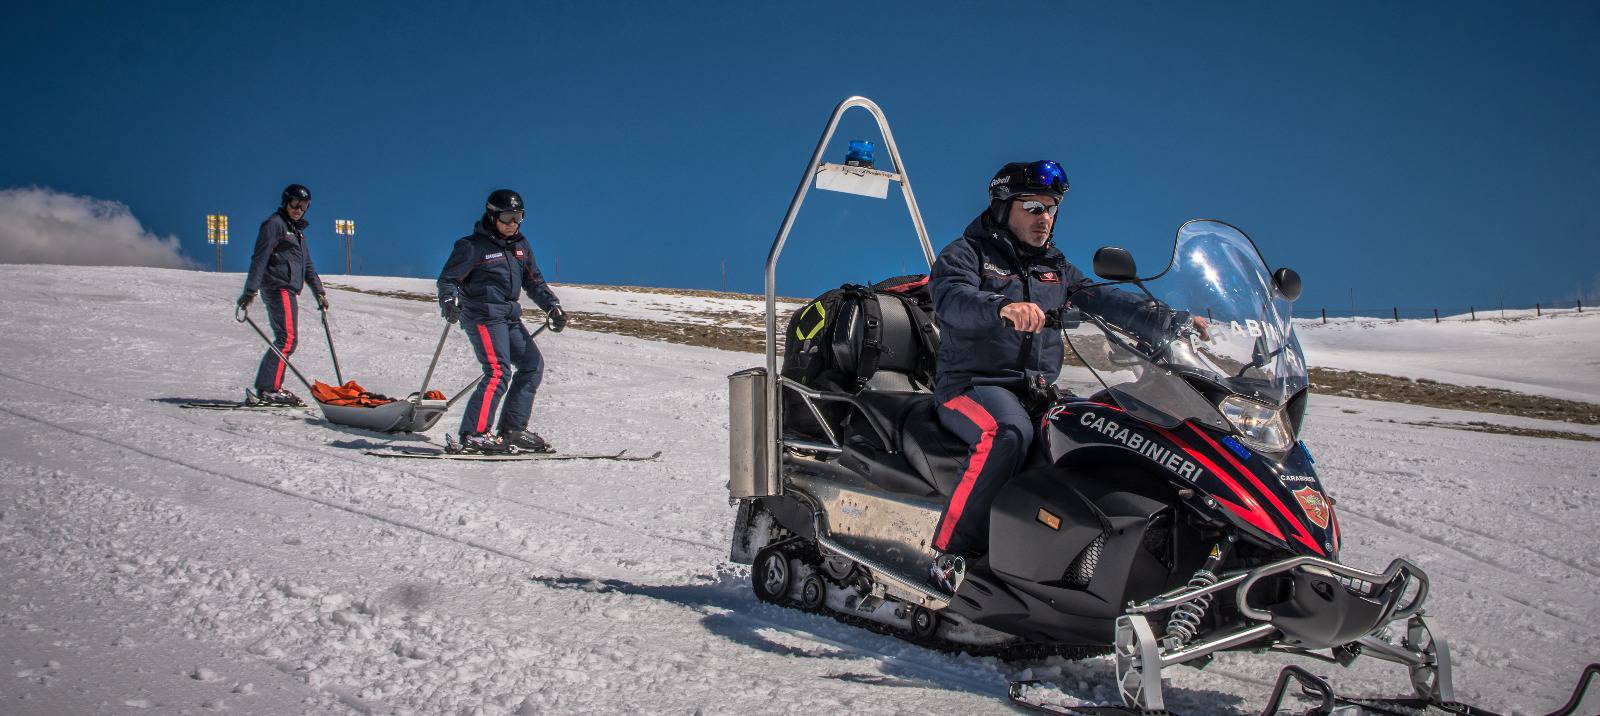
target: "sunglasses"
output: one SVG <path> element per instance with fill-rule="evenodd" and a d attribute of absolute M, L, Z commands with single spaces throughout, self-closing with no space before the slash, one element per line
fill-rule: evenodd
<path fill-rule="evenodd" d="M 1029 214 L 1036 216 L 1048 214 L 1052 217 L 1056 215 L 1060 205 L 1051 205 L 1035 200 L 1028 200 L 1021 202 L 1021 208 Z"/>
<path fill-rule="evenodd" d="M 310 201 L 291 201 L 285 206 L 291 210 L 308 210 Z"/>
<path fill-rule="evenodd" d="M 525 216 L 524 212 L 520 211 L 503 211 L 495 214 L 495 220 L 500 223 L 508 225 L 519 225 L 524 222 Z"/>

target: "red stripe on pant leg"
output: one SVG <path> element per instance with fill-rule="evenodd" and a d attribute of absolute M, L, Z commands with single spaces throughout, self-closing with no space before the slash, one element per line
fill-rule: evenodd
<path fill-rule="evenodd" d="M 982 432 L 971 456 L 967 467 L 952 497 L 934 542 L 934 547 L 942 551 L 947 549 L 954 528 L 963 513 L 965 505 L 978 476 L 985 464 L 998 428 L 996 421 L 975 401 L 963 394 L 946 403 L 944 407 L 955 410 L 975 424 Z"/>
<path fill-rule="evenodd" d="M 495 354 L 491 335 L 483 324 L 479 324 L 477 327 L 491 371 L 480 406 L 480 414 L 478 419 L 476 432 L 482 433 L 487 431 L 492 405 L 499 382 L 502 376 L 502 370 L 499 362 Z"/>
<path fill-rule="evenodd" d="M 284 314 L 284 323 L 286 331 L 285 343 L 281 351 L 284 357 L 288 355 L 293 351 L 294 333 L 294 324 L 289 292 L 285 289 L 280 289 L 282 297 L 282 303 Z M 274 390 L 281 390 L 282 383 L 286 362 L 283 357 L 279 357 L 274 380 Z"/>

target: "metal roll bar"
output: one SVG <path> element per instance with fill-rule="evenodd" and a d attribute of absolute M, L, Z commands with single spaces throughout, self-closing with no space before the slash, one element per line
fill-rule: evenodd
<path fill-rule="evenodd" d="M 833 112 L 800 181 L 768 256 L 765 269 L 766 337 L 766 367 L 769 378 L 766 382 L 765 435 L 771 446 L 765 453 L 765 481 L 781 490 L 783 486 L 778 478 L 782 443 L 781 422 L 781 391 L 777 359 L 776 268 L 779 257 L 808 191 L 822 163 L 823 156 L 843 114 L 851 108 L 863 108 L 872 115 L 887 148 L 895 170 L 888 178 L 899 183 L 926 261 L 931 269 L 935 257 L 900 154 L 883 112 L 872 100 L 860 96 L 852 96 L 839 103 Z"/>

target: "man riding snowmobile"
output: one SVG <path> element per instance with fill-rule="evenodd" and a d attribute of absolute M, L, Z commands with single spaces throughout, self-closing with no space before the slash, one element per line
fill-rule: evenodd
<path fill-rule="evenodd" d="M 1162 330 L 1173 313 L 1132 293 L 1109 288 L 1083 288 L 1091 282 L 1056 249 L 1052 236 L 1069 181 L 1056 161 L 1005 164 L 989 183 L 989 206 L 940 254 L 932 269 L 930 286 L 941 336 L 934 392 L 940 424 L 970 446 L 960 481 L 939 522 L 931 545 L 940 553 L 930 567 L 930 584 L 953 595 L 965 571 L 965 559 L 981 557 L 986 550 L 990 508 L 1001 485 L 1019 469 L 1034 444 L 1036 417 L 1049 404 L 1064 356 L 1060 333 L 1046 330 L 1047 315 L 1065 306 L 1071 293 L 1073 305 L 1117 325 Z"/>

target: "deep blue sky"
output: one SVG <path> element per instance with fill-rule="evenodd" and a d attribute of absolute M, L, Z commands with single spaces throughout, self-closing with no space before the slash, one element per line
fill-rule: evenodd
<path fill-rule="evenodd" d="M 1080 266 L 1100 244 L 1126 244 L 1150 272 L 1164 262 L 1174 228 L 1187 217 L 1223 218 L 1251 232 L 1272 264 L 1297 267 L 1308 285 L 1298 308 L 1375 306 L 1441 307 L 1546 301 L 1600 288 L 1600 2 L 1166 3 L 465 3 L 449 9 L 403 3 L 155 3 L 28 3 L 9 8 L 0 53 L 0 186 L 35 185 L 125 202 L 153 233 L 180 236 L 186 254 L 210 266 L 202 218 L 213 210 L 232 215 L 234 237 L 224 267 L 241 271 L 256 227 L 289 181 L 311 186 L 314 259 L 326 274 L 343 270 L 332 219 L 356 219 L 361 273 L 433 276 L 494 187 L 519 188 L 532 206 L 527 231 L 546 272 L 566 281 L 719 288 L 724 257 L 732 290 L 758 291 L 766 253 L 829 111 L 846 95 L 868 95 L 888 113 L 937 251 L 983 207 L 986 181 L 1003 161 L 1051 157 L 1063 163 L 1073 183 L 1057 241 Z M 783 259 L 780 290 L 792 296 L 921 267 L 897 192 L 886 202 L 813 192 Z M 837 161 L 850 137 L 876 138 L 863 112 L 847 119 L 829 157 Z"/>

